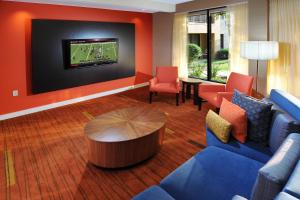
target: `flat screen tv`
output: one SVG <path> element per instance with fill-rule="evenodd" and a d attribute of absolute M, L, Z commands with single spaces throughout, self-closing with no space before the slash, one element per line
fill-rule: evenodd
<path fill-rule="evenodd" d="M 66 55 L 66 68 L 74 68 L 88 66 L 95 66 L 100 65 L 118 63 L 118 39 L 114 38 L 109 38 L 103 39 L 83 39 L 69 40 L 65 40 Z"/>

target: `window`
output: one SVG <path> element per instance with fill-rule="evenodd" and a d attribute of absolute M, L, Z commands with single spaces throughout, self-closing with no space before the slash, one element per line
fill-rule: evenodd
<path fill-rule="evenodd" d="M 228 54 L 229 38 L 229 15 L 225 8 L 219 8 L 217 9 L 212 9 L 201 11 L 193 12 L 189 14 L 187 28 L 188 26 L 188 63 L 189 77 L 202 79 L 210 81 L 222 82 L 226 82 L 228 76 L 229 66 Z"/>

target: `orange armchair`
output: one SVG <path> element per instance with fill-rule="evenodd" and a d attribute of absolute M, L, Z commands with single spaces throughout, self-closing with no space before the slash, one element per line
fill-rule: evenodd
<path fill-rule="evenodd" d="M 199 85 L 199 89 L 198 93 L 199 99 L 198 110 L 201 110 L 202 100 L 205 100 L 214 106 L 218 109 L 219 109 L 223 99 L 224 98 L 230 101 L 231 101 L 233 95 L 234 89 L 239 90 L 239 91 L 248 95 L 251 95 L 253 81 L 253 77 L 251 76 L 241 74 L 233 72 L 232 72 L 229 77 L 227 82 L 226 85 L 208 84 L 203 84 Z"/>
<path fill-rule="evenodd" d="M 150 83 L 150 88 L 149 103 L 152 103 L 152 99 L 153 93 L 163 92 L 168 93 L 172 93 L 176 94 L 176 104 L 178 107 L 179 103 L 180 84 L 178 76 L 178 68 L 176 67 L 169 66 L 167 67 L 157 67 L 156 70 L 156 77 L 155 77 L 149 81 Z"/>

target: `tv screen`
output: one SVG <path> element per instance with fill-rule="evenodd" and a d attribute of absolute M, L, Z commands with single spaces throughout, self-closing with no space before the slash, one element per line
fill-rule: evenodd
<path fill-rule="evenodd" d="M 110 39 L 87 39 L 71 40 L 67 40 L 67 56 L 68 58 L 67 67 L 72 68 L 87 66 L 91 66 L 116 63 L 118 62 L 118 39 L 112 38 Z"/>

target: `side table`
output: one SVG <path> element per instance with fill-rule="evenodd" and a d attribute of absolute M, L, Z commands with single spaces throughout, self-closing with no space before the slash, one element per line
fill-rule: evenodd
<path fill-rule="evenodd" d="M 179 79 L 182 81 L 182 100 L 184 104 L 185 100 L 186 99 L 190 99 L 191 97 L 191 87 L 193 87 L 194 94 L 193 95 L 193 101 L 194 105 L 198 105 L 199 100 L 198 93 L 199 84 L 203 83 L 202 82 L 201 80 L 197 79 L 188 78 Z"/>

